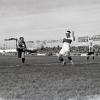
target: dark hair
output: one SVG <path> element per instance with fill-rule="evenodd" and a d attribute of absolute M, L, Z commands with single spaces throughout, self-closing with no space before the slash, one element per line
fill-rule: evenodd
<path fill-rule="evenodd" d="M 71 31 L 68 31 L 66 32 L 71 33 Z"/>
<path fill-rule="evenodd" d="M 21 39 L 25 39 L 22 37 L 18 38 Z"/>

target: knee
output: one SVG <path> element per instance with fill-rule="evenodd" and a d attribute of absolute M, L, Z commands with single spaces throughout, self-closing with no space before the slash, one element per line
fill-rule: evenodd
<path fill-rule="evenodd" d="M 25 54 L 26 53 L 22 52 L 22 58 L 25 58 Z"/>
<path fill-rule="evenodd" d="M 89 58 L 89 56 L 87 56 L 87 61 Z"/>
<path fill-rule="evenodd" d="M 62 55 L 59 55 L 58 57 L 59 61 L 63 61 L 64 60 Z"/>

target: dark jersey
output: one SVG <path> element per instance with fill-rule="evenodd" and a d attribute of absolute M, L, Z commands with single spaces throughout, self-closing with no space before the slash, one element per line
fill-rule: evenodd
<path fill-rule="evenodd" d="M 19 39 L 18 44 L 18 48 L 24 48 L 22 49 L 26 48 L 26 45 L 24 41 L 20 41 Z"/>
<path fill-rule="evenodd" d="M 69 39 L 64 38 L 63 41 L 63 43 L 66 42 L 71 44 L 72 41 L 73 40 Z"/>

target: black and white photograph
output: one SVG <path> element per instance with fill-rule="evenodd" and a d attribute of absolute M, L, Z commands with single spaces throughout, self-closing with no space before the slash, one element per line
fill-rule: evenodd
<path fill-rule="evenodd" d="M 100 0 L 0 0 L 0 100 L 100 100 Z"/>

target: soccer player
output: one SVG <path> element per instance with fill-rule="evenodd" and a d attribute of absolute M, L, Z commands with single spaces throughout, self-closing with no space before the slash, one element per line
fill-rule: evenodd
<path fill-rule="evenodd" d="M 66 63 L 66 59 L 67 57 L 72 65 L 73 63 L 72 58 L 70 54 L 70 49 L 72 41 L 76 41 L 75 40 L 74 32 L 72 32 L 72 37 L 71 35 L 71 31 L 68 30 L 66 33 L 66 36 L 67 37 L 63 38 L 63 45 L 61 50 L 60 50 L 58 58 L 60 62 L 62 62 L 64 66 Z"/>
<path fill-rule="evenodd" d="M 87 62 L 89 59 L 91 55 L 92 57 L 93 61 L 94 59 L 95 54 L 94 51 L 93 44 L 93 40 L 90 40 L 88 36 L 88 45 L 89 49 L 87 55 Z"/>
<path fill-rule="evenodd" d="M 16 44 L 18 56 L 18 58 L 22 58 L 22 63 L 25 63 L 25 55 L 26 45 L 23 37 L 20 37 L 17 41 L 16 39 Z"/>

